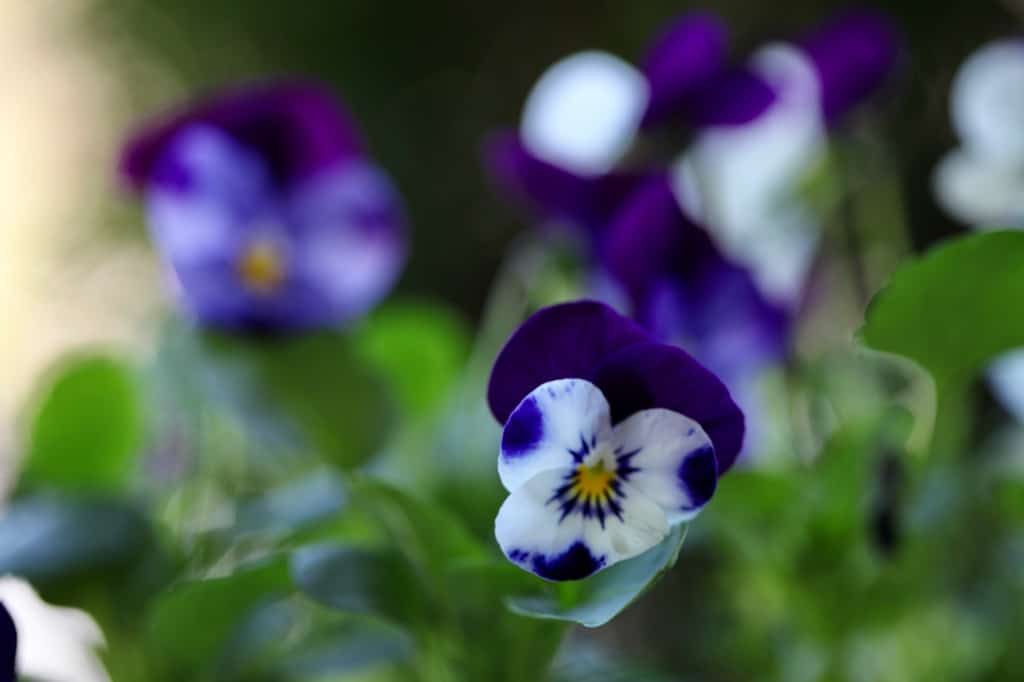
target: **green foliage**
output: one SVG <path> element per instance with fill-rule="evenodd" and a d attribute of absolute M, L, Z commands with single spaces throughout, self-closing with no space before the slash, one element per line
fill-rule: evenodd
<path fill-rule="evenodd" d="M 930 251 L 920 259 L 904 266 L 893 276 L 889 285 L 874 298 L 866 313 L 866 323 L 860 335 L 869 347 L 909 357 L 931 372 L 941 389 L 962 385 L 998 354 L 1024 345 L 1024 318 L 1020 314 L 1020 305 L 1024 297 L 1024 231 L 1004 231 L 985 233 L 954 239 Z"/>
<path fill-rule="evenodd" d="M 157 654 L 169 671 L 181 678 L 194 679 L 214 661 L 248 614 L 260 604 L 288 594 L 291 590 L 286 557 L 275 557 L 256 565 L 241 567 L 228 576 L 183 582 L 172 587 L 157 597 L 148 614 L 145 625 L 146 640 L 151 651 Z"/>
<path fill-rule="evenodd" d="M 27 451 L 19 485 L 24 489 L 41 488 L 56 489 L 72 492 L 107 493 L 123 489 L 136 472 L 138 456 L 142 448 L 145 427 L 141 391 L 134 371 L 124 362 L 108 355 L 85 355 L 65 362 L 55 372 L 43 392 L 30 425 Z"/>
<path fill-rule="evenodd" d="M 681 525 L 672 529 L 668 537 L 657 546 L 634 558 L 620 563 L 576 584 L 571 583 L 557 586 L 555 595 L 544 597 L 516 597 L 509 600 L 509 606 L 517 613 L 538 618 L 561 620 L 576 623 L 589 627 L 598 627 L 606 624 L 638 598 L 675 564 L 686 536 L 687 526 Z"/>
<path fill-rule="evenodd" d="M 372 314 L 356 331 L 353 339 L 354 353 L 363 361 L 383 374 L 396 394 L 403 409 L 412 417 L 429 417 L 443 407 L 463 369 L 469 350 L 469 335 L 464 321 L 452 310 L 441 305 L 424 302 L 405 301 L 388 304 Z"/>
<path fill-rule="evenodd" d="M 149 524 L 134 506 L 112 499 L 77 499 L 48 495 L 25 498 L 14 502 L 0 518 L 0 575 L 13 574 L 32 580 L 50 582 L 75 579 L 87 573 L 110 572 L 134 560 L 145 551 L 150 538 Z"/>

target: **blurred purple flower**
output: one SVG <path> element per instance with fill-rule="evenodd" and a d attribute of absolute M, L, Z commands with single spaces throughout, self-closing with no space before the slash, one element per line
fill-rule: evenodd
<path fill-rule="evenodd" d="M 490 379 L 488 399 L 493 415 L 504 425 L 498 471 L 509 496 L 496 518 L 496 537 L 508 559 L 549 580 L 577 580 L 657 545 L 668 534 L 670 526 L 691 518 L 712 498 L 718 477 L 730 468 L 742 444 L 744 417 L 721 381 L 679 347 L 658 343 L 641 327 L 600 302 L 584 301 L 553 306 L 537 312 L 515 332 L 497 358 Z"/>
<path fill-rule="evenodd" d="M 122 174 L 145 198 L 149 225 L 160 252 L 172 270 L 185 306 L 204 324 L 235 329 L 285 331 L 339 325 L 365 312 L 390 290 L 404 261 L 405 221 L 398 196 L 388 177 L 368 157 L 353 120 L 329 94 L 313 85 L 288 83 L 258 86 L 229 93 L 147 129 L 126 144 L 121 161 Z"/>
<path fill-rule="evenodd" d="M 787 356 L 792 319 L 790 311 L 768 300 L 758 288 L 749 271 L 725 259 L 706 231 L 681 211 L 667 176 L 650 177 L 622 206 L 606 229 L 601 248 L 604 267 L 628 292 L 635 318 L 661 341 L 681 346 L 726 382 L 747 418 L 747 442 L 755 448 L 766 430 L 755 385 L 765 370 L 781 365 Z"/>

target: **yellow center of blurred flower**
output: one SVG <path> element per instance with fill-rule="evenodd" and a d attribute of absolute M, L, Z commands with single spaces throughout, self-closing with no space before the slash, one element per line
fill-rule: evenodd
<path fill-rule="evenodd" d="M 607 468 L 604 462 L 600 460 L 591 466 L 580 464 L 576 470 L 576 474 L 571 493 L 581 500 L 590 500 L 594 502 L 603 502 L 608 499 L 612 491 L 612 484 L 615 478 L 615 472 Z"/>
<path fill-rule="evenodd" d="M 285 277 L 286 272 L 284 260 L 279 248 L 269 241 L 263 240 L 258 240 L 251 243 L 244 252 L 238 266 L 240 276 L 245 286 L 252 291 L 262 295 L 272 293 L 279 288 Z"/>

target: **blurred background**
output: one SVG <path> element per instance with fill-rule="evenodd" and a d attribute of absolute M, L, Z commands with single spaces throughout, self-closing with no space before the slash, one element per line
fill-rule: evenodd
<path fill-rule="evenodd" d="M 683 11 L 698 7 L 718 11 L 731 29 L 733 55 L 739 58 L 765 42 L 802 33 L 846 5 L 838 2 L 753 3 L 741 0 L 615 2 L 531 0 L 517 3 L 294 0 L 0 0 L 0 500 L 11 481 L 29 404 L 40 379 L 69 349 L 111 347 L 135 357 L 147 357 L 171 306 L 139 205 L 115 176 L 117 153 L 126 135 L 154 116 L 229 85 L 270 77 L 299 75 L 322 81 L 343 97 L 359 122 L 375 158 L 392 176 L 406 204 L 413 242 L 395 296 L 444 302 L 467 330 L 486 324 L 488 298 L 510 247 L 533 227 L 528 217 L 502 198 L 481 167 L 481 142 L 490 130 L 517 125 L 526 93 L 551 62 L 580 49 L 600 48 L 635 62 L 660 26 Z M 908 495 L 892 453 L 873 450 L 867 465 L 836 454 L 830 466 L 777 479 L 739 478 L 731 491 L 724 484 L 720 508 L 689 541 L 674 575 L 612 627 L 570 639 L 582 654 L 561 668 L 564 680 L 581 679 L 600 667 L 605 679 L 751 680 L 760 668 L 777 680 L 1013 680 L 1024 663 L 993 641 L 1019 631 L 1020 616 L 1002 612 L 1002 590 L 1020 605 L 1021 585 L 1005 577 L 1021 567 L 1020 488 L 952 522 L 936 508 L 958 508 L 959 465 L 943 460 L 934 476 L 915 479 L 915 491 L 926 490 L 907 514 L 930 542 L 907 550 L 897 568 L 885 563 L 891 538 L 884 501 L 891 490 Z M 1019 34 L 1024 7 L 1020 2 L 896 0 L 875 5 L 893 18 L 906 43 L 904 61 L 868 113 L 870 158 L 860 217 L 869 246 L 865 268 L 872 293 L 909 254 L 966 229 L 938 208 L 930 186 L 934 166 L 956 142 L 949 116 L 949 84 L 962 60 L 988 40 Z M 806 349 L 824 348 L 819 338 L 848 339 L 863 322 L 861 294 L 846 280 L 801 331 Z M 981 387 L 972 434 L 978 442 L 1007 417 Z M 787 486 L 805 486 L 826 510 L 813 519 L 786 511 Z M 599 666 L 604 649 L 652 665 L 617 674 Z M 1007 542 L 980 549 L 959 544 L 976 532 L 1005 527 Z M 873 587 L 863 615 L 840 594 L 868 583 Z M 944 552 L 961 559 L 950 577 L 934 577 L 930 567 Z M 494 506 L 466 521 L 472 532 L 486 538 Z M 854 436 L 829 446 L 838 453 L 860 452 L 862 443 Z M 438 494 L 456 511 L 474 503 L 444 490 Z M 127 664 L 110 668 L 117 682 L 138 679 Z M 909 604 L 899 599 L 909 584 L 923 589 Z M 831 658 L 821 653 L 841 637 L 843 654 Z M 874 514 L 849 515 L 864 497 Z M 748 500 L 769 517 L 752 519 Z M 857 136 L 861 118 L 846 125 Z"/>

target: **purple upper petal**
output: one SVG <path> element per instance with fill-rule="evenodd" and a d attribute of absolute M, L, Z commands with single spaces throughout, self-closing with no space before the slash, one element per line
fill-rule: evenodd
<path fill-rule="evenodd" d="M 727 31 L 720 18 L 713 14 L 704 12 L 693 12 L 682 16 L 670 24 L 652 44 L 644 60 L 643 71 L 651 87 L 651 95 L 644 121 L 644 125 L 652 125 L 690 109 L 694 96 L 705 83 L 723 70 L 727 59 Z"/>
<path fill-rule="evenodd" d="M 714 444 L 719 475 L 723 474 L 732 466 L 743 444 L 744 416 L 733 400 L 726 386 L 712 373 L 679 347 L 661 343 L 649 342 L 629 346 L 609 356 L 599 367 L 593 377 L 593 382 L 602 390 L 612 409 L 612 421 L 616 423 L 639 411 L 654 408 L 664 408 L 680 413 L 698 422 Z"/>
<path fill-rule="evenodd" d="M 183 130 L 196 125 L 207 125 L 224 132 L 265 159 L 276 181 L 286 186 L 342 161 L 364 155 L 363 144 L 353 121 L 337 100 L 318 86 L 302 83 L 280 83 L 255 86 L 226 94 L 173 116 L 144 130 L 126 144 L 120 162 L 121 173 L 133 188 L 141 190 L 151 181 L 158 163 L 169 143 Z M 166 167 L 158 180 L 174 182 Z"/>
<path fill-rule="evenodd" d="M 828 121 L 834 121 L 874 92 L 891 72 L 899 56 L 900 42 L 896 28 L 886 15 L 868 10 L 856 10 L 839 15 L 799 41 L 798 44 L 813 62 L 821 83 L 823 112 Z"/>
<path fill-rule="evenodd" d="M 485 143 L 483 153 L 485 166 L 492 178 L 516 200 L 528 206 L 543 218 L 564 220 L 592 233 L 598 232 L 621 202 L 646 175 L 642 173 L 613 173 L 591 178 L 584 178 L 560 167 L 542 160 L 530 153 L 515 132 L 507 131 L 491 136 Z"/>
<path fill-rule="evenodd" d="M 592 300 L 551 306 L 538 311 L 523 323 L 510 338 L 496 360 L 489 383 L 488 398 L 491 410 L 497 420 L 503 424 L 522 399 L 540 385 L 548 381 L 565 378 L 589 378 L 601 363 L 614 352 L 633 344 L 649 341 L 650 337 L 641 327 L 604 304 Z"/>
<path fill-rule="evenodd" d="M 722 472 L 734 461 L 743 437 L 743 416 L 720 380 L 681 349 L 658 343 L 638 325 L 605 305 L 594 301 L 582 301 L 544 308 L 533 315 L 514 333 L 497 358 L 490 379 L 488 398 L 493 415 L 503 424 L 522 399 L 538 386 L 548 381 L 565 378 L 582 378 L 596 383 L 609 399 L 614 421 L 619 421 L 642 409 L 660 407 L 677 411 L 698 421 L 713 440 Z"/>
<path fill-rule="evenodd" d="M 769 83 L 746 67 L 736 66 L 722 72 L 719 76 L 704 83 L 695 91 L 687 106 L 687 114 L 690 121 L 695 127 L 724 126 L 739 126 L 753 121 L 769 108 L 778 96 Z"/>

